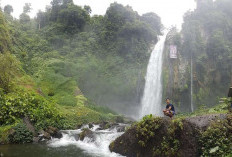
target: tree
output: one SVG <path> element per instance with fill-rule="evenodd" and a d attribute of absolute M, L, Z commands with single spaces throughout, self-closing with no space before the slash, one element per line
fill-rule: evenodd
<path fill-rule="evenodd" d="M 29 22 L 30 22 L 30 16 L 25 13 L 22 13 L 20 16 L 20 23 L 25 24 Z"/>
<path fill-rule="evenodd" d="M 161 34 L 161 30 L 163 26 L 162 26 L 160 17 L 156 14 L 152 12 L 151 13 L 147 13 L 142 15 L 142 20 L 148 24 L 153 28 L 151 29 L 155 29 L 158 34 Z"/>
<path fill-rule="evenodd" d="M 74 0 L 63 0 L 63 5 L 67 6 L 69 4 L 74 4 L 73 1 Z"/>
<path fill-rule="evenodd" d="M 83 9 L 79 6 L 73 5 L 69 5 L 67 8 L 63 9 L 60 10 L 58 15 L 58 22 L 63 25 L 64 31 L 72 34 L 80 31 L 83 30 L 84 27 L 87 22 L 90 21 L 90 17 L 88 13 Z"/>
<path fill-rule="evenodd" d="M 10 53 L 6 52 L 8 53 L 0 54 L 0 88 L 2 88 L 6 93 L 10 91 L 12 83 L 12 82 L 14 78 L 19 72 L 20 71 L 19 64 L 15 57 L 13 57 Z"/>
<path fill-rule="evenodd" d="M 32 8 L 31 7 L 31 3 L 25 3 L 25 4 L 23 8 L 23 13 L 27 14 L 28 12 L 29 14 Z"/>
<path fill-rule="evenodd" d="M 62 4 L 62 0 L 53 0 L 51 3 L 52 7 L 57 6 Z"/>
<path fill-rule="evenodd" d="M 11 5 L 7 5 L 4 7 L 4 11 L 5 13 L 10 15 L 13 11 L 13 7 Z"/>
<path fill-rule="evenodd" d="M 10 40 L 11 41 L 8 28 L 5 21 L 5 17 L 3 15 L 1 11 L 0 12 L 0 29 L 1 27 L 0 32 L 0 53 L 5 53 L 5 52 L 10 50 L 11 48 L 11 44 Z"/>
<path fill-rule="evenodd" d="M 88 13 L 89 14 L 91 14 L 92 10 L 90 6 L 85 5 L 84 8 Z"/>

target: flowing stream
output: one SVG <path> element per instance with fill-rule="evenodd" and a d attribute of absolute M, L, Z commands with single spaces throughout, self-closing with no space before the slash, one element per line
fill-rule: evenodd
<path fill-rule="evenodd" d="M 151 114 L 153 114 L 157 116 L 161 116 L 162 114 L 161 102 L 162 98 L 162 84 L 161 80 L 162 68 L 162 54 L 165 41 L 166 35 L 162 35 L 159 40 L 151 54 L 147 68 L 146 80 L 145 85 L 143 96 L 141 103 L 141 109 L 140 118 L 141 118 L 146 115 Z"/>
<path fill-rule="evenodd" d="M 110 143 L 118 137 L 124 133 L 120 132 L 120 128 L 125 127 L 127 124 L 120 124 L 105 130 L 99 130 L 99 125 L 94 125 L 94 127 L 90 129 L 93 133 L 92 132 L 91 138 L 86 136 L 82 142 L 79 138 L 79 135 L 82 131 L 83 128 L 88 128 L 88 124 L 80 129 L 76 130 L 66 130 L 62 131 L 63 138 L 59 139 L 54 138 L 45 144 L 35 144 L 13 145 L 4 145 L 0 146 L 0 157 L 2 153 L 3 157 L 123 157 L 120 155 L 109 151 L 109 147 Z"/>

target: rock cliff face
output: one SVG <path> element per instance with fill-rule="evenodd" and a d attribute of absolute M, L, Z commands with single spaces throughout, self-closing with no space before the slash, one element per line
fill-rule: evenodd
<path fill-rule="evenodd" d="M 191 102 L 191 57 L 192 59 L 192 101 L 194 106 L 194 110 L 198 109 L 200 106 L 204 105 L 209 107 L 214 105 L 218 103 L 218 98 L 225 97 L 230 86 L 232 77 L 231 64 L 232 62 L 228 62 L 229 54 L 227 58 L 222 50 L 225 48 L 225 45 L 221 45 L 217 47 L 219 41 L 217 41 L 219 37 L 215 37 L 212 33 L 207 32 L 205 28 L 200 26 L 200 24 L 195 27 L 197 28 L 192 28 L 186 24 L 186 21 L 180 33 L 175 28 L 171 29 L 167 36 L 165 47 L 163 54 L 163 98 L 168 97 L 172 99 L 176 107 L 178 112 L 188 112 L 192 110 L 190 106 Z M 170 58 L 170 45 L 177 45 L 177 58 Z M 213 51 L 219 55 L 215 58 Z"/>
<path fill-rule="evenodd" d="M 187 57 L 182 55 L 180 51 L 181 45 L 180 41 L 182 37 L 177 32 L 175 28 L 168 33 L 165 44 L 163 55 L 163 74 L 162 72 L 163 80 L 163 98 L 170 97 L 168 98 L 172 99 L 174 104 L 177 109 L 177 111 L 190 111 L 190 59 Z M 170 45 L 176 45 L 177 47 L 177 58 L 170 58 Z"/>
<path fill-rule="evenodd" d="M 190 157 L 202 155 L 202 145 L 200 141 L 203 135 L 211 129 L 209 126 L 218 121 L 228 120 L 230 116 L 225 114 L 213 114 L 211 115 L 199 116 L 187 118 L 179 120 L 173 120 L 162 118 L 151 118 L 147 117 L 142 121 L 134 125 L 129 129 L 121 136 L 119 137 L 113 142 L 109 146 L 111 151 L 121 154 L 128 157 L 156 157 L 179 156 Z M 231 133 L 226 136 L 226 138 L 231 138 Z M 227 127 L 228 134 L 232 128 Z M 226 124 L 230 123 L 229 119 Z M 209 131 L 212 133 L 212 130 Z"/>

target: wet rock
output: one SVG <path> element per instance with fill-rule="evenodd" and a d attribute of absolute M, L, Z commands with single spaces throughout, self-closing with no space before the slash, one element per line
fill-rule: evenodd
<path fill-rule="evenodd" d="M 77 124 L 76 129 L 80 129 L 83 125 L 81 124 L 79 125 L 78 126 Z"/>
<path fill-rule="evenodd" d="M 44 131 L 43 136 L 44 138 L 50 140 L 51 138 L 51 136 L 48 132 Z"/>
<path fill-rule="evenodd" d="M 57 128 L 50 126 L 46 129 L 46 132 L 50 134 L 50 136 L 54 137 L 55 138 L 62 138 L 62 134 Z"/>
<path fill-rule="evenodd" d="M 94 127 L 95 126 L 91 123 L 88 124 L 88 125 L 90 129 Z"/>
<path fill-rule="evenodd" d="M 99 127 L 100 129 L 98 130 L 102 130 L 107 129 L 108 125 L 109 122 L 103 121 L 104 122 L 100 123 Z"/>
<path fill-rule="evenodd" d="M 126 127 L 127 126 L 119 126 L 115 129 L 117 129 L 117 132 L 124 132 Z"/>
<path fill-rule="evenodd" d="M 41 139 L 50 140 L 51 138 L 51 137 L 50 133 L 47 132 L 43 130 L 41 130 L 37 133 L 40 134 L 37 136 L 43 138 Z"/>
<path fill-rule="evenodd" d="M 77 134 L 76 134 L 74 135 L 73 135 L 76 141 L 78 141 L 80 138 L 81 137 Z"/>
<path fill-rule="evenodd" d="M 87 137 L 93 140 L 94 140 L 94 136 L 93 131 L 90 130 L 85 128 L 84 130 L 83 128 L 83 130 L 80 134 L 79 136 L 81 141 L 85 140 L 83 139 Z"/>
<path fill-rule="evenodd" d="M 38 143 L 42 141 L 43 140 L 43 136 L 36 136 L 38 137 L 33 137 L 33 143 Z"/>

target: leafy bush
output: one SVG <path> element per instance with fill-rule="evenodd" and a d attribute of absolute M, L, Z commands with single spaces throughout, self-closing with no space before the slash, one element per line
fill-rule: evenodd
<path fill-rule="evenodd" d="M 146 147 L 146 145 L 149 139 L 155 136 L 155 131 L 158 130 L 161 124 L 161 118 L 158 117 L 156 118 L 153 117 L 152 114 L 150 115 L 146 115 L 148 116 L 143 117 L 142 121 L 141 121 L 137 124 L 137 128 L 136 128 L 138 133 L 137 136 L 139 139 L 143 139 L 139 141 L 139 143 L 142 147 Z"/>
<path fill-rule="evenodd" d="M 26 92 L 22 90 L 18 90 L 17 92 L 6 94 L 8 95 L 1 94 L 0 99 L 0 106 L 1 110 L 0 115 L 0 124 L 3 125 L 12 124 L 18 121 L 22 118 L 26 116 L 28 116 L 32 122 L 36 124 L 36 127 L 40 128 L 44 128 L 51 124 L 50 123 L 54 124 L 55 125 L 56 123 L 61 117 L 55 105 L 51 103 L 50 103 L 40 96 L 37 95 L 37 94 Z"/>
<path fill-rule="evenodd" d="M 232 130 L 232 114 L 228 115 L 226 120 L 219 120 L 211 124 L 211 125 L 204 133 L 203 131 L 199 140 L 201 152 L 203 156 L 223 156 L 227 155 L 232 154 Z"/>
<path fill-rule="evenodd" d="M 24 124 L 18 124 L 18 125 L 14 127 L 12 131 L 13 133 L 10 134 L 9 137 L 8 136 L 10 142 L 13 143 L 31 143 L 33 140 L 33 133 L 28 130 Z"/>

